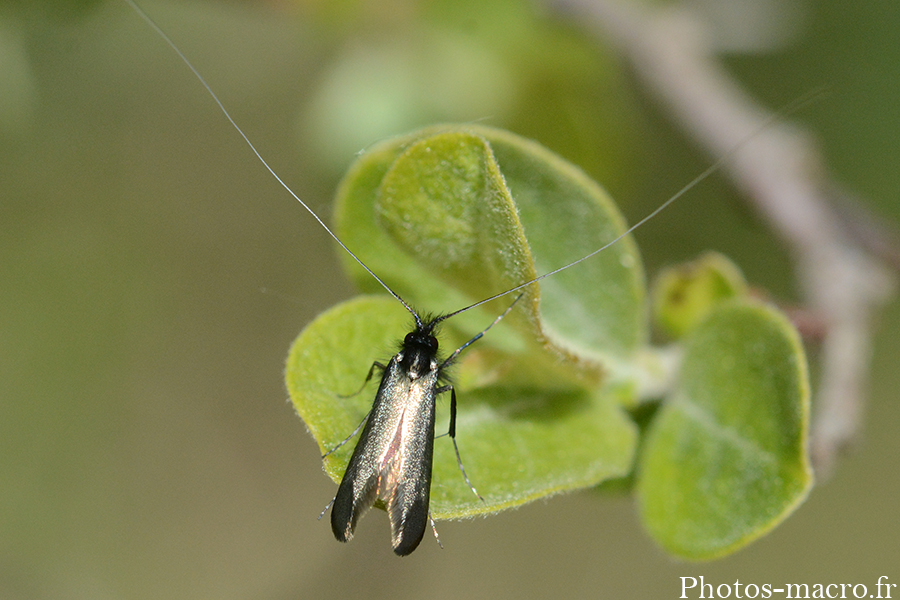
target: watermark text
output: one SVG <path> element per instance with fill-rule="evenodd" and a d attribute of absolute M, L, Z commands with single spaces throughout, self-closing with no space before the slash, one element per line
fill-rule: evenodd
<path fill-rule="evenodd" d="M 736 579 L 733 583 L 707 583 L 704 577 L 682 576 L 681 581 L 681 594 L 678 598 L 715 599 L 751 599 L 761 598 L 765 599 L 774 597 L 792 599 L 891 599 L 896 592 L 897 584 L 890 583 L 888 576 L 881 576 L 875 584 L 857 583 L 786 583 L 782 584 L 760 583 L 743 583 Z"/>

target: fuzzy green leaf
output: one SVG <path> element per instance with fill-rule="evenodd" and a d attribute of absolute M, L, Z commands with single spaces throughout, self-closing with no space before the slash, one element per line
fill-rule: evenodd
<path fill-rule="evenodd" d="M 652 308 L 656 323 L 672 338 L 679 339 L 685 335 L 708 315 L 716 305 L 729 299 L 747 295 L 747 285 L 739 268 L 728 258 L 718 252 L 707 252 L 692 261 L 664 269 L 656 278 L 653 288 L 652 301 Z"/>
<path fill-rule="evenodd" d="M 756 303 L 732 301 L 717 308 L 689 335 L 679 383 L 651 426 L 641 458 L 637 488 L 644 522 L 657 541 L 673 554 L 690 559 L 707 559 L 730 553 L 767 532 L 787 516 L 804 499 L 813 481 L 807 458 L 807 437 L 809 398 L 805 356 L 796 331 L 784 317 L 773 309 Z"/>
<path fill-rule="evenodd" d="M 361 258 L 398 293 L 414 305 L 447 313 L 512 287 L 579 258 L 613 240 L 625 230 L 625 222 L 605 192 L 578 169 L 533 142 L 499 130 L 473 126 L 441 126 L 383 142 L 358 159 L 338 191 L 335 227 L 349 247 L 359 249 Z M 522 335 L 520 343 L 534 344 L 537 339 L 553 356 L 565 355 L 571 364 L 590 372 L 624 366 L 646 340 L 644 279 L 640 258 L 632 239 L 628 237 L 581 264 L 530 287 L 511 321 Z M 511 297 L 462 316 L 453 324 L 472 334 L 500 312 Z M 377 293 L 381 286 L 347 256 L 345 262 L 361 289 Z"/>

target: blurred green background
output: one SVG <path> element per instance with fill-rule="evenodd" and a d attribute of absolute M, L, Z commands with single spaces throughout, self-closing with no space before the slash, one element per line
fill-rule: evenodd
<path fill-rule="evenodd" d="M 400 560 L 391 553 L 385 515 L 371 513 L 350 545 L 338 544 L 317 516 L 336 490 L 322 469 L 315 445 L 287 402 L 281 373 L 289 343 L 315 314 L 351 294 L 328 237 L 258 164 L 183 64 L 124 2 L 5 1 L 0 11 L 0 599 L 257 598 L 679 597 L 680 576 L 703 576 L 711 583 L 865 583 L 871 590 L 880 575 L 900 584 L 899 370 L 900 304 L 889 305 L 879 321 L 864 438 L 833 476 L 775 532 L 734 556 L 709 564 L 678 564 L 656 548 L 639 527 L 632 500 L 583 492 L 541 502 L 488 519 L 438 524 L 445 550 L 427 537 L 414 556 Z M 512 0 L 408 2 L 159 2 L 142 3 L 197 66 L 279 174 L 316 210 L 327 216 L 335 184 L 356 153 L 382 137 L 436 121 L 477 119 L 537 139 L 587 170 L 611 191 L 634 222 L 704 169 L 710 158 L 694 151 L 600 42 L 534 4 Z M 793 5 L 797 28 L 791 43 L 768 53 L 725 58 L 733 74 L 770 107 L 782 105 L 820 85 L 830 92 L 794 117 L 816 133 L 835 176 L 889 222 L 900 223 L 900 44 L 900 3 L 890 0 L 852 3 L 832 0 Z M 750 280 L 786 302 L 797 297 L 787 255 L 721 177 L 714 177 L 636 233 L 651 271 L 712 248 L 736 258 Z"/>

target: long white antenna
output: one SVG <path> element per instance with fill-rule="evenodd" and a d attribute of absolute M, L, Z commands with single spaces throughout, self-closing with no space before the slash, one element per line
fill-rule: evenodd
<path fill-rule="evenodd" d="M 133 0 L 125 0 L 144 21 L 148 23 L 171 48 L 192 72 L 215 102 L 225 117 L 244 140 L 257 158 L 268 171 L 294 199 L 298 201 L 339 245 L 367 272 L 409 311 L 416 320 L 417 325 L 421 325 L 422 321 L 414 309 L 402 298 L 395 292 L 354 253 L 342 241 L 326 224 L 281 178 L 263 157 L 252 142 L 233 118 L 210 86 L 190 61 L 159 25 Z"/>

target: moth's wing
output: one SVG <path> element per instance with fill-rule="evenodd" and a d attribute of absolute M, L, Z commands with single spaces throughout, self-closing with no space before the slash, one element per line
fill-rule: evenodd
<path fill-rule="evenodd" d="M 331 522 L 333 534 L 338 541 L 347 542 L 352 538 L 357 522 L 372 506 L 377 496 L 378 474 L 376 468 L 377 459 L 375 455 L 377 447 L 372 441 L 372 414 L 369 419 L 359 440 L 346 470 L 334 500 L 331 515 Z"/>
<path fill-rule="evenodd" d="M 435 410 L 434 385 L 421 391 L 423 395 L 416 411 L 411 411 L 407 415 L 410 420 L 410 439 L 418 441 L 415 445 L 407 447 L 402 472 L 388 500 L 387 505 L 392 531 L 392 543 L 394 552 L 402 557 L 414 551 L 422 539 L 429 521 L 429 510 L 433 455 Z"/>
<path fill-rule="evenodd" d="M 402 557 L 414 551 L 421 541 L 429 520 L 430 486 L 432 464 L 429 451 L 429 458 L 416 473 L 408 473 L 408 479 L 399 485 L 388 507 L 392 531 L 392 543 L 394 552 Z M 433 447 L 433 440 L 428 445 Z"/>

